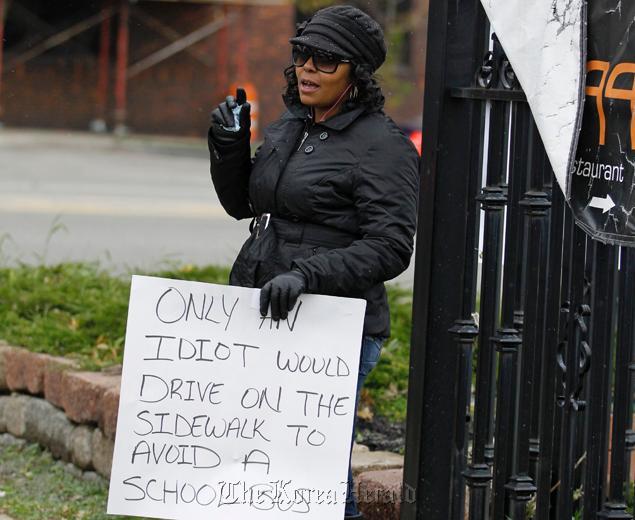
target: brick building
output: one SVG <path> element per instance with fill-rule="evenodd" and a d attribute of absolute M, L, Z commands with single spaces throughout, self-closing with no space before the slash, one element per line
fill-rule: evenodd
<path fill-rule="evenodd" d="M 82 129 L 106 127 L 110 129 L 126 127 L 135 132 L 165 134 L 200 135 L 206 128 L 211 108 L 222 99 L 232 84 L 259 85 L 256 94 L 260 121 L 272 121 L 281 111 L 280 96 L 284 83 L 281 71 L 289 62 L 288 38 L 294 27 L 295 10 L 288 0 L 248 0 L 240 3 L 209 0 L 176 1 L 78 0 L 0 0 L 0 13 L 4 2 L 5 26 L 4 70 L 0 92 L 1 120 L 8 125 Z"/>
<path fill-rule="evenodd" d="M 284 86 L 282 71 L 289 62 L 288 40 L 294 29 L 296 10 L 291 0 L 1 0 L 0 34 L 4 26 L 4 53 L 0 52 L 0 122 L 12 126 L 105 130 L 126 129 L 139 133 L 174 134 L 200 136 L 206 129 L 210 111 L 235 85 L 250 85 L 257 102 L 258 125 L 263 126 L 278 117 L 283 108 L 280 96 Z M 427 0 L 407 0 L 406 14 L 412 29 L 396 53 L 389 74 L 379 71 L 386 78 L 387 111 L 405 127 L 418 127 L 421 115 Z"/>
<path fill-rule="evenodd" d="M 425 65 L 427 38 L 428 10 L 429 0 L 405 0 L 400 3 L 402 11 L 400 18 L 400 24 L 405 33 L 399 49 L 392 48 L 389 41 L 389 58 L 392 62 L 392 74 L 389 81 L 384 81 L 384 92 L 387 98 L 386 111 L 404 128 L 412 129 L 421 127 L 423 107 L 423 96 L 425 77 Z M 399 84 L 404 85 L 400 90 Z M 380 70 L 380 76 L 384 73 Z"/>

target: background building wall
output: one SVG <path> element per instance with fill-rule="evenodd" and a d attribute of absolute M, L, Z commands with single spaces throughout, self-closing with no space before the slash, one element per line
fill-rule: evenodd
<path fill-rule="evenodd" d="M 203 63 L 187 52 L 182 51 L 129 79 L 127 87 L 127 125 L 131 131 L 145 133 L 199 135 L 205 133 L 212 108 L 228 94 L 231 85 L 249 83 L 257 86 L 258 104 L 261 126 L 275 119 L 283 109 L 280 97 L 284 83 L 282 71 L 288 63 L 289 39 L 295 24 L 293 5 L 247 6 L 141 2 L 132 6 L 130 20 L 129 65 L 168 45 L 170 41 L 147 26 L 135 13 L 135 8 L 181 34 L 186 35 L 225 14 L 235 16 L 232 24 L 189 48 L 207 57 L 209 64 Z M 2 99 L 5 125 L 87 129 L 96 115 L 96 98 L 99 25 L 71 40 L 27 62 L 7 68 L 3 78 Z M 11 35 L 12 25 L 21 25 L 20 36 L 8 41 L 5 51 L 7 63 L 24 49 L 27 38 L 35 42 L 46 38 L 46 33 L 37 34 L 38 29 L 31 25 L 28 36 L 23 33 L 24 25 L 9 7 L 7 25 Z M 117 18 L 112 18 L 109 78 L 107 124 L 113 126 L 115 60 L 116 50 Z M 82 14 L 69 11 L 68 20 L 55 20 L 58 32 L 80 18 Z M 99 3 L 93 2 L 92 13 L 84 9 L 83 17 L 99 12 Z M 27 7 L 38 14 L 37 2 Z M 14 0 L 14 6 L 23 0 Z"/>
<path fill-rule="evenodd" d="M 238 85 L 252 85 L 257 95 L 258 124 L 261 129 L 279 116 L 284 108 L 281 97 L 284 86 L 283 69 L 290 63 L 288 38 L 295 32 L 295 22 L 306 18 L 290 0 L 286 3 L 270 5 L 239 5 L 228 3 L 201 3 L 140 1 L 130 4 L 129 66 L 164 48 L 172 42 L 152 24 L 158 24 L 184 36 L 224 16 L 234 17 L 232 22 L 199 42 L 130 78 L 127 85 L 127 111 L 125 123 L 130 131 L 140 133 L 203 136 L 207 129 L 210 111 Z M 98 13 L 106 5 L 118 6 L 121 0 L 11 0 L 7 14 L 3 83 L 0 92 L 0 103 L 4 109 L 2 120 L 5 125 L 88 130 L 93 119 L 104 119 L 109 130 L 114 129 L 114 86 L 118 15 L 111 17 L 110 30 L 108 93 L 105 112 L 101 115 L 97 105 L 98 61 L 100 45 L 100 28 L 98 24 L 35 58 L 15 65 L 15 58 L 55 34 Z M 387 64 L 378 71 L 387 100 L 386 110 L 404 129 L 420 128 L 422 110 L 427 14 L 427 0 L 406 0 L 389 27 L 385 28 L 389 52 Z M 386 24 L 385 9 L 375 8 L 361 6 Z"/>

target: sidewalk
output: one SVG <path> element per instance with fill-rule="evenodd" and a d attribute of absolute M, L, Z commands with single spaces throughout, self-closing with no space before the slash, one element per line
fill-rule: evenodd
<path fill-rule="evenodd" d="M 71 140 L 75 147 L 93 149 L 116 149 L 182 156 L 197 157 L 208 159 L 209 154 L 205 136 L 192 137 L 140 134 L 133 134 L 118 136 L 111 133 L 98 133 L 59 129 L 12 128 L 0 129 L 0 143 L 18 146 L 23 145 L 42 145 L 46 146 L 55 145 L 66 146 Z"/>

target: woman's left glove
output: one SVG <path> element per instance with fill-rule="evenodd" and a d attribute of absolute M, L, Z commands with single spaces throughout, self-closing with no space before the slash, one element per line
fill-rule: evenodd
<path fill-rule="evenodd" d="M 286 319 L 289 311 L 293 309 L 299 296 L 305 292 L 307 283 L 305 275 L 296 269 L 277 276 L 271 280 L 261 289 L 260 298 L 260 311 L 262 316 L 266 316 L 270 304 L 271 308 L 271 317 L 275 320 Z"/>

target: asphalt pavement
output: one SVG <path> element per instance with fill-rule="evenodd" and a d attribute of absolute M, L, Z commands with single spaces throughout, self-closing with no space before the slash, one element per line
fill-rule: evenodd
<path fill-rule="evenodd" d="M 248 234 L 248 221 L 236 221 L 224 212 L 212 187 L 204 140 L 137 136 L 121 138 L 78 132 L 5 129 L 0 130 L 0 264 L 76 261 L 99 261 L 104 267 L 117 272 L 154 269 L 179 263 L 230 265 Z M 413 266 L 396 280 L 402 285 L 412 285 Z"/>

